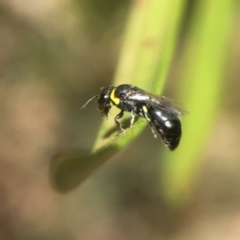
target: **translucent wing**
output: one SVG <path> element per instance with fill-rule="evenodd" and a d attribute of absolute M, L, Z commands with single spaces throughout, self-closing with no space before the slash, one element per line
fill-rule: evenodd
<path fill-rule="evenodd" d="M 173 100 L 164 96 L 161 96 L 152 94 L 145 92 L 138 92 L 140 93 L 136 93 L 133 95 L 129 95 L 128 98 L 130 100 L 134 100 L 142 103 L 146 105 L 152 106 L 155 108 L 164 109 L 162 110 L 167 110 L 175 112 L 179 115 L 184 115 L 188 114 L 188 112 L 184 106 L 184 105 Z"/>
<path fill-rule="evenodd" d="M 168 108 L 168 109 L 173 111 L 177 113 L 179 114 L 177 115 L 183 115 L 181 116 L 188 114 L 188 112 L 183 104 L 180 103 L 175 101 L 175 100 L 165 97 L 166 96 L 151 95 L 152 101 L 149 102 L 153 103 L 149 105 L 151 105 L 158 108 Z"/>

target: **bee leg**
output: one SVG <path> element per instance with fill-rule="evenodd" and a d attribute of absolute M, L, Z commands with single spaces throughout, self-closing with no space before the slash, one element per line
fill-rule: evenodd
<path fill-rule="evenodd" d="M 149 125 L 154 137 L 157 138 L 158 135 L 157 135 L 155 131 L 152 123 L 150 122 L 149 121 Z"/>
<path fill-rule="evenodd" d="M 121 111 L 115 118 L 115 122 L 117 126 L 120 130 L 121 132 L 125 133 L 125 130 L 123 128 L 121 124 L 118 120 L 119 119 L 123 117 L 124 113 L 124 112 L 122 109 Z"/>
<path fill-rule="evenodd" d="M 135 116 L 134 112 L 131 112 L 131 117 L 130 124 L 130 128 L 133 127 L 134 122 L 135 120 Z"/>
<path fill-rule="evenodd" d="M 150 118 L 149 117 L 147 113 L 148 113 L 147 108 L 145 107 L 143 107 L 143 114 L 145 118 L 149 123 L 149 125 L 154 137 L 157 138 L 157 135 L 155 131 L 152 123 Z"/>

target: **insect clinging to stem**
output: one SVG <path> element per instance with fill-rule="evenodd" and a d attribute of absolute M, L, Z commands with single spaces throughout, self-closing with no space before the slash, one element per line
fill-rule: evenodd
<path fill-rule="evenodd" d="M 177 148 L 179 144 L 182 134 L 180 116 L 185 114 L 188 112 L 174 104 L 170 100 L 163 96 L 160 96 L 149 93 L 135 86 L 127 84 L 123 84 L 116 87 L 115 86 L 111 86 L 101 89 L 101 93 L 90 98 L 82 107 L 82 109 L 86 107 L 88 103 L 97 98 L 98 100 L 98 108 L 103 116 L 107 117 L 110 110 L 113 105 L 120 109 L 120 113 L 115 116 L 115 122 L 121 133 L 125 131 L 121 125 L 119 121 L 123 116 L 125 111 L 131 113 L 130 127 L 133 126 L 135 117 L 138 116 L 145 118 L 148 122 L 155 138 L 157 137 L 156 131 L 158 132 L 166 146 L 171 150 L 173 150 Z"/>

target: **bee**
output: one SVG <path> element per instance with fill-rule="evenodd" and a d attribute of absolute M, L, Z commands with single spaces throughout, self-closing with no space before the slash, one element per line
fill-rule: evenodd
<path fill-rule="evenodd" d="M 82 109 L 86 107 L 88 103 L 97 98 L 98 100 L 98 108 L 102 116 L 108 117 L 108 114 L 112 106 L 115 106 L 121 110 L 115 117 L 115 122 L 119 130 L 124 133 L 124 129 L 119 121 L 123 116 L 125 112 L 131 112 L 130 127 L 133 127 L 136 115 L 145 118 L 148 122 L 150 126 L 152 132 L 155 138 L 157 138 L 156 130 L 161 137 L 166 146 L 171 150 L 173 150 L 177 148 L 179 144 L 182 134 L 180 116 L 186 114 L 187 111 L 179 107 L 166 97 L 162 96 L 155 95 L 147 92 L 135 86 L 127 84 L 123 84 L 116 87 L 114 86 L 110 86 L 105 88 L 101 88 L 101 93 L 90 98 L 82 107 Z"/>

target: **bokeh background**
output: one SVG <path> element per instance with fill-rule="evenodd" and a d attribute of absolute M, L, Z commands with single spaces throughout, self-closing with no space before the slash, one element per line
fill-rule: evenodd
<path fill-rule="evenodd" d="M 108 86 L 112 81 L 117 64 L 125 27 L 127 22 L 132 2 L 128 0 L 89 0 L 68 1 L 46 0 L 42 1 L 24 0 L 0 0 L 0 166 L 0 239 L 20 239 L 99 240 L 114 239 L 119 240 L 136 239 L 140 240 L 151 239 L 240 239 L 240 123 L 239 65 L 240 59 L 240 31 L 239 24 L 240 18 L 239 3 L 234 10 L 229 49 L 226 58 L 226 73 L 218 116 L 207 135 L 207 141 L 201 151 L 201 162 L 194 180 L 195 184 L 191 200 L 186 204 L 179 207 L 173 206 L 163 198 L 159 184 L 159 162 L 163 161 L 158 155 L 166 150 L 160 140 L 154 139 L 148 128 L 128 148 L 116 155 L 80 186 L 65 194 L 58 193 L 51 185 L 50 176 L 50 166 L 53 156 L 59 152 L 80 149 L 90 149 L 95 139 L 101 120 L 93 102 L 84 112 L 79 109 L 85 101 L 97 93 L 102 86 Z M 164 94 L 175 97 L 180 84 L 175 84 L 181 64 L 181 52 L 179 48 L 175 55 Z M 189 25 L 188 20 L 195 1 L 187 1 L 188 5 L 182 31 Z M 187 42 L 183 34 L 179 38 L 179 42 Z"/>

